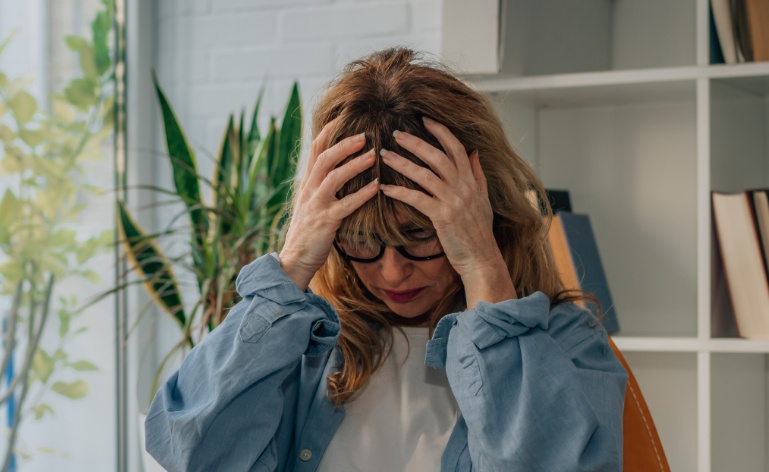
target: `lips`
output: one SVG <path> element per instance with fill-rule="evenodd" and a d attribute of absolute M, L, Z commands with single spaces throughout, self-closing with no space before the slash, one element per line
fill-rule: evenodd
<path fill-rule="evenodd" d="M 420 288 L 414 290 L 398 292 L 383 290 L 386 295 L 393 301 L 399 303 L 407 302 L 412 300 L 418 296 L 425 288 Z"/>

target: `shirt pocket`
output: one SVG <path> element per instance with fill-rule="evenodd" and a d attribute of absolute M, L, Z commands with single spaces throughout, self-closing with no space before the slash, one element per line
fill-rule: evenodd
<path fill-rule="evenodd" d="M 251 303 L 244 317 L 239 329 L 239 336 L 242 342 L 249 343 L 257 343 L 267 331 L 276 321 L 301 309 L 301 304 L 281 305 L 270 300 L 266 299 L 255 298 Z"/>

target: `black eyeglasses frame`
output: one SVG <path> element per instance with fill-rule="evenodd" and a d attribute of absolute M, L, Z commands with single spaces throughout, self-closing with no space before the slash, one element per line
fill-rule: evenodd
<path fill-rule="evenodd" d="M 366 259 L 354 257 L 345 253 L 342 248 L 338 245 L 335 239 L 333 243 L 334 248 L 343 259 L 350 261 L 362 263 L 372 263 L 377 261 L 383 257 L 387 244 L 378 240 L 380 247 L 380 251 L 378 255 L 372 258 Z M 445 252 L 435 255 L 423 257 L 419 257 L 408 254 L 404 246 L 391 246 L 407 259 L 420 262 L 423 261 L 427 261 L 439 258 L 445 256 Z"/>

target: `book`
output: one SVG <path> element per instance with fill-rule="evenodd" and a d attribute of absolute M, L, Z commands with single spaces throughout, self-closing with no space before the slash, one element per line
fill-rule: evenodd
<path fill-rule="evenodd" d="M 571 204 L 570 195 L 568 190 L 549 189 L 545 189 L 547 196 L 554 214 L 558 213 L 560 211 L 566 211 L 571 212 L 572 210 Z"/>
<path fill-rule="evenodd" d="M 571 204 L 569 190 L 545 189 L 545 195 L 551 207 L 552 213 L 555 214 L 561 211 L 571 211 Z M 538 208 L 542 215 L 546 214 L 545 204 L 534 189 L 531 189 L 526 191 L 527 198 L 534 208 Z"/>
<path fill-rule="evenodd" d="M 714 18 L 712 4 L 709 4 L 709 40 L 710 52 L 709 54 L 710 64 L 723 64 L 725 61 L 718 35 Z"/>
<path fill-rule="evenodd" d="M 580 290 L 580 285 L 576 268 L 573 262 L 570 249 L 564 229 L 562 224 L 560 215 L 556 214 L 552 218 L 550 227 L 548 233 L 548 243 L 554 262 L 556 271 L 562 284 L 564 290 Z M 579 303 L 579 305 L 584 307 L 584 303 Z"/>
<path fill-rule="evenodd" d="M 602 323 L 609 333 L 614 333 L 620 330 L 617 315 L 617 310 L 614 304 L 599 253 L 597 242 L 588 215 L 561 211 L 557 215 L 570 251 L 571 259 L 578 282 L 579 288 L 596 296 L 602 308 Z"/>
<path fill-rule="evenodd" d="M 754 61 L 769 61 L 769 0 L 746 0 L 746 10 L 752 48 L 753 58 Z"/>
<path fill-rule="evenodd" d="M 735 38 L 734 33 L 734 25 L 730 0 L 711 0 L 711 6 L 718 36 L 724 58 L 727 64 L 734 64 L 738 62 Z"/>
<path fill-rule="evenodd" d="M 761 250 L 763 256 L 764 268 L 767 275 L 767 279 L 769 279 L 769 191 L 765 190 L 749 190 L 752 202 L 752 210 L 758 231 Z"/>
<path fill-rule="evenodd" d="M 738 62 L 753 62 L 752 44 L 748 22 L 748 17 L 747 13 L 746 0 L 731 0 L 732 4 L 732 11 Z"/>
<path fill-rule="evenodd" d="M 755 219 L 751 209 L 750 192 L 730 193 L 712 192 L 713 221 L 718 248 L 731 307 L 739 335 L 749 339 L 769 339 L 769 281 L 764 267 L 759 236 Z"/>

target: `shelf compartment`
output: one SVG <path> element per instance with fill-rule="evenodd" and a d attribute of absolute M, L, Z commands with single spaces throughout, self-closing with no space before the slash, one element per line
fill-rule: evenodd
<path fill-rule="evenodd" d="M 765 471 L 769 468 L 765 451 L 769 450 L 769 436 L 767 432 L 767 414 L 769 399 L 769 372 L 767 354 L 713 354 L 711 361 L 711 471 L 716 472 L 738 470 L 742 472 Z"/>
<path fill-rule="evenodd" d="M 697 291 L 696 214 L 697 176 L 696 129 L 695 122 L 696 100 L 692 97 L 680 96 L 678 101 L 659 100 L 621 105 L 602 106 L 542 107 L 516 96 L 496 97 L 495 102 L 509 138 L 520 154 L 533 165 L 546 187 L 570 190 L 574 212 L 589 214 L 620 323 L 622 336 L 644 336 L 697 337 Z"/>
<path fill-rule="evenodd" d="M 509 0 L 506 4 L 502 72 L 519 76 L 602 70 L 613 70 L 696 65 L 695 24 L 696 2 L 689 0 L 582 0 L 578 2 L 567 0 Z"/>
<path fill-rule="evenodd" d="M 633 337 L 621 336 L 612 336 L 613 341 L 622 352 L 682 352 L 695 353 L 700 352 L 723 353 L 746 353 L 769 354 L 769 340 L 755 340 L 722 338 L 718 339 L 702 339 L 690 337 Z"/>
<path fill-rule="evenodd" d="M 637 380 L 647 403 L 656 426 L 671 469 L 675 471 L 698 471 L 698 455 L 697 448 L 698 426 L 697 355 L 685 353 L 656 353 L 622 352 Z"/>

